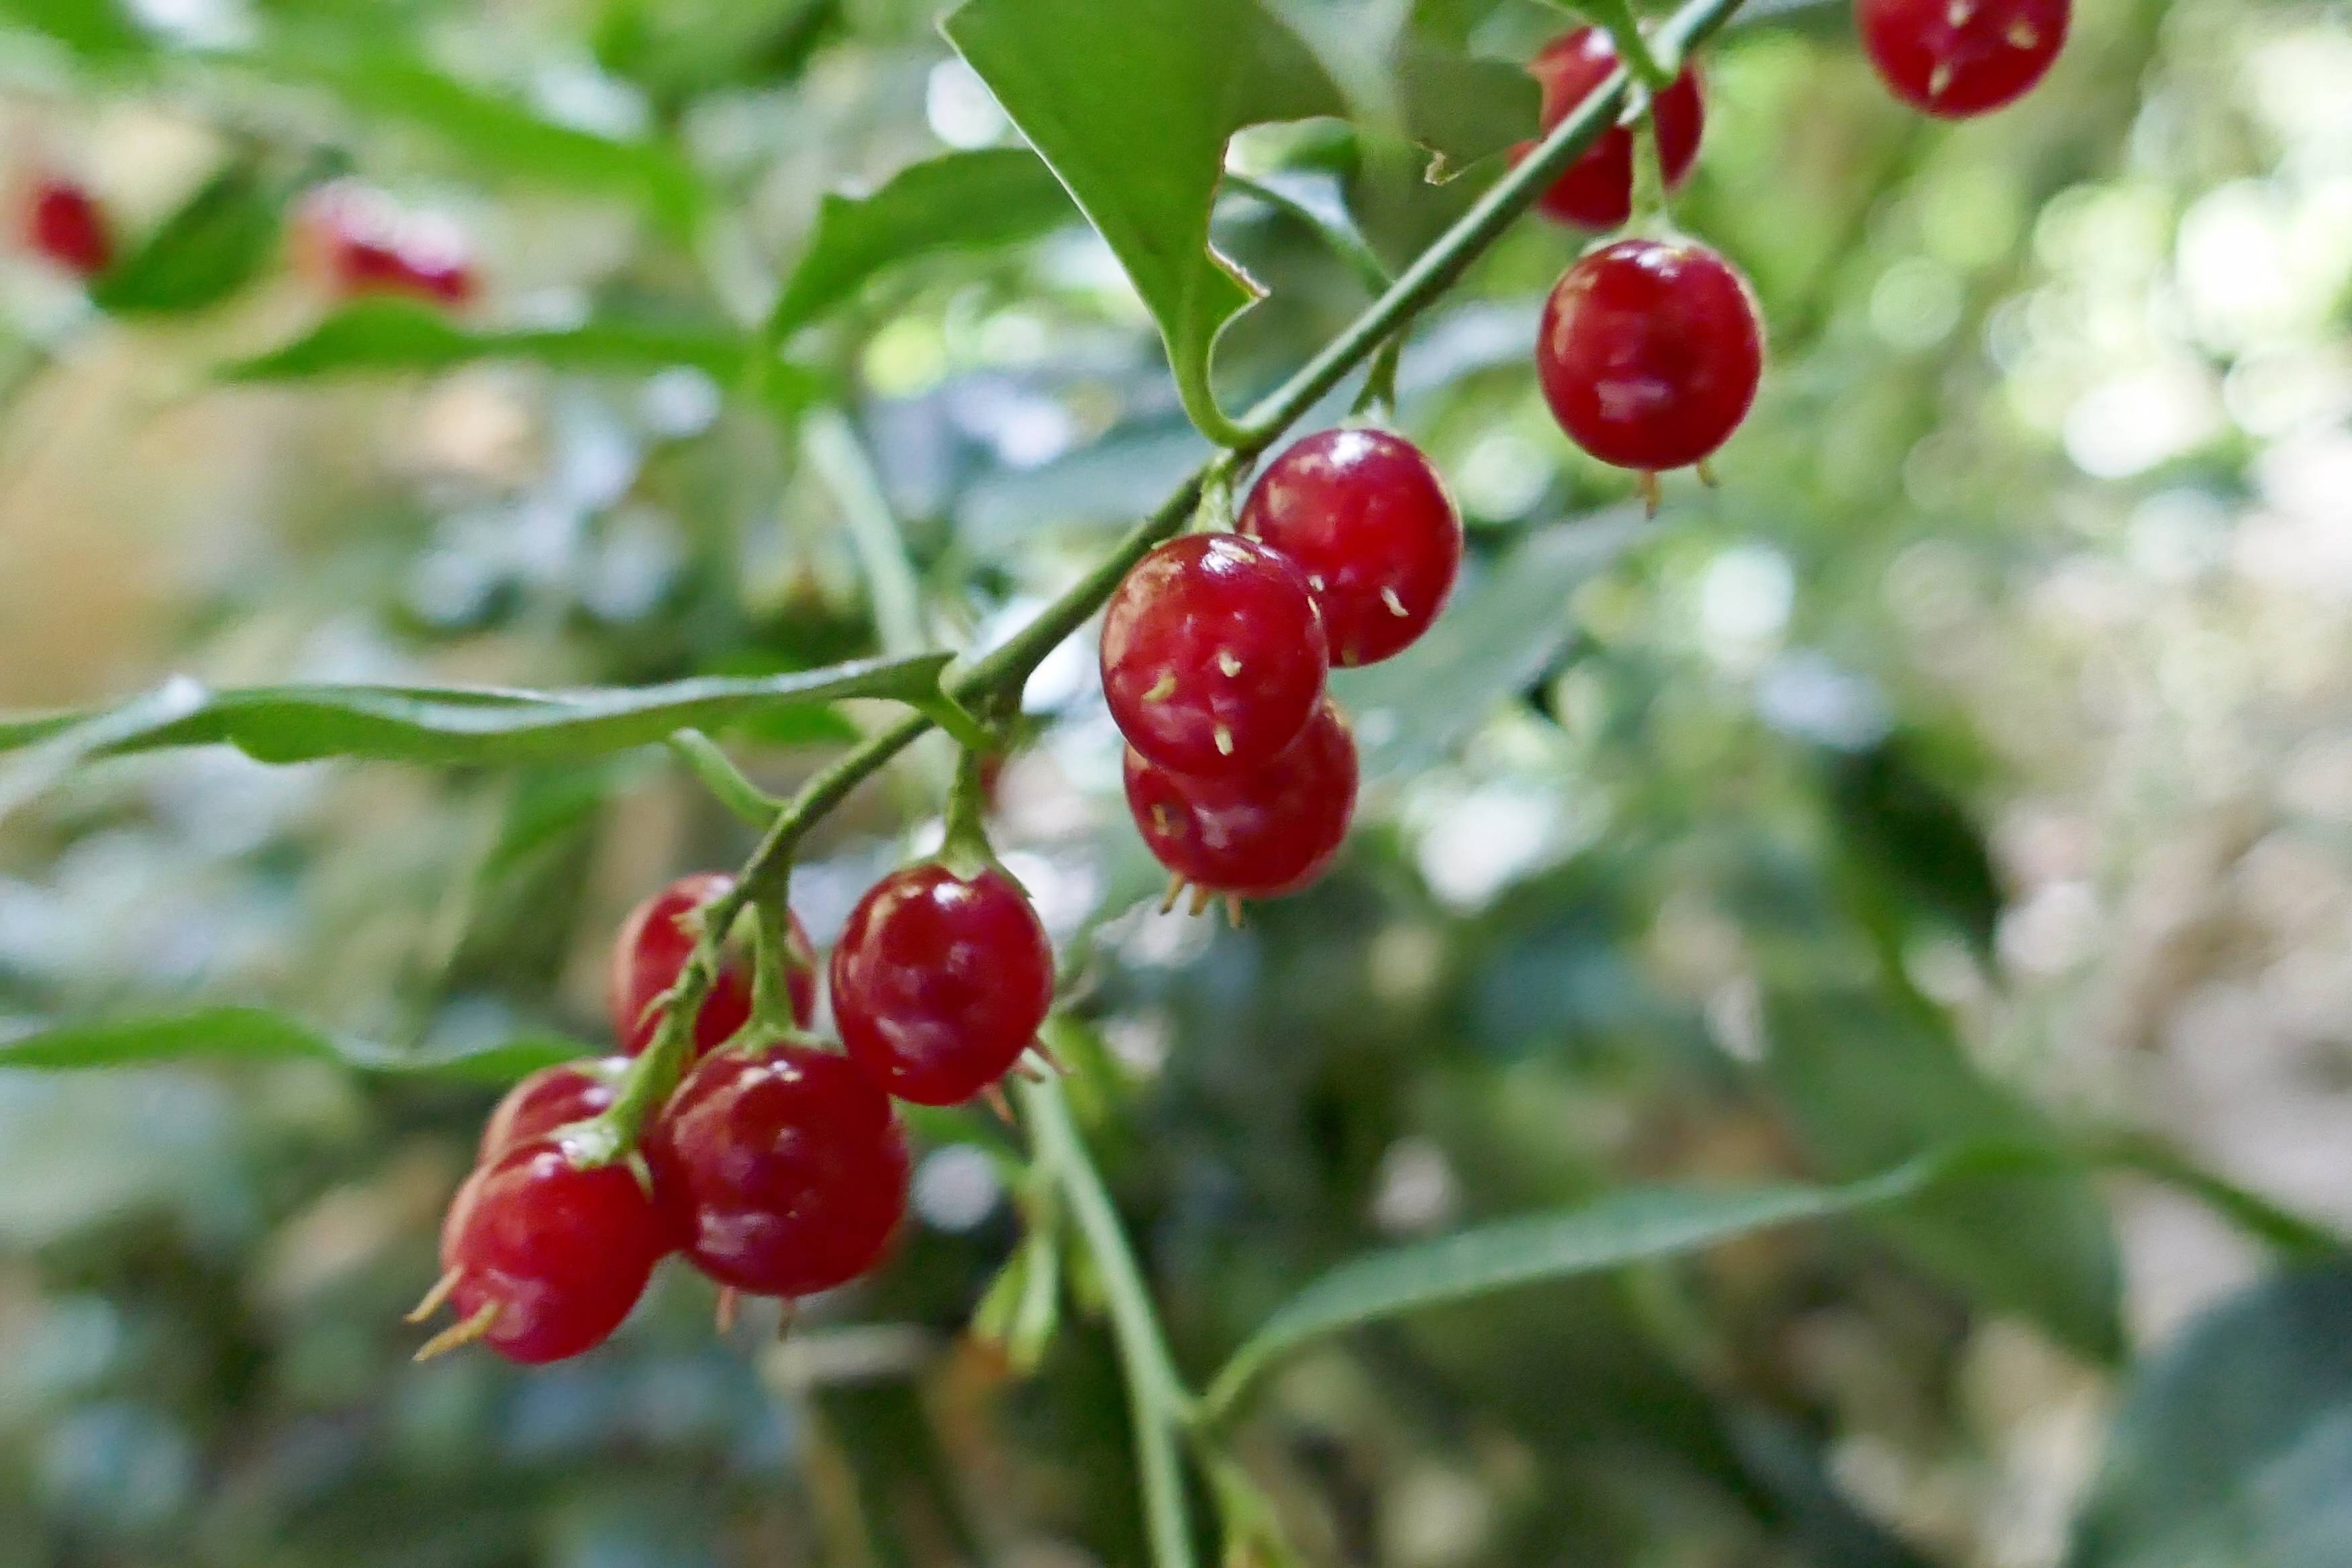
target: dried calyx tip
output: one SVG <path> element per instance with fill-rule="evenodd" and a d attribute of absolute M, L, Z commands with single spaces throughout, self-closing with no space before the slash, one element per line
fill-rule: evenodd
<path fill-rule="evenodd" d="M 428 1361 L 482 1338 L 490 1331 L 499 1312 L 499 1304 L 493 1301 L 486 1303 L 471 1315 L 430 1339 L 416 1352 L 413 1359 L 418 1363 Z"/>

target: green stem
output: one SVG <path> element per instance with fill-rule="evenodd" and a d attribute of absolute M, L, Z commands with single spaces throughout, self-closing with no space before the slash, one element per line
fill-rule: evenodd
<path fill-rule="evenodd" d="M 1191 1421 L 1195 1401 L 1176 1373 L 1155 1308 L 1118 1215 L 1075 1128 L 1058 1078 L 1014 1083 L 1024 1118 L 1034 1140 L 1037 1167 L 1057 1185 L 1101 1279 L 1117 1346 L 1127 1381 L 1149 1541 L 1156 1568 L 1190 1568 L 1193 1562 L 1192 1526 L 1181 1458 L 1181 1436 Z"/>
<path fill-rule="evenodd" d="M 1626 0 L 1576 0 L 1576 7 L 1609 33 L 1619 58 L 1626 63 L 1633 77 L 1654 94 L 1664 89 L 1675 78 L 1676 65 L 1659 58 L 1642 32 Z"/>
<path fill-rule="evenodd" d="M 885 654 L 897 655 L 923 651 L 929 645 L 922 625 L 919 585 L 898 521 L 881 489 L 879 479 L 849 421 L 836 407 L 813 409 L 801 421 L 803 447 L 811 466 L 831 492 L 843 515 L 869 589 L 878 637 Z"/>
<path fill-rule="evenodd" d="M 764 827 L 785 805 L 783 800 L 759 788 L 739 770 L 722 750 L 700 731 L 689 728 L 677 731 L 667 739 L 668 749 L 730 812 L 751 825 Z"/>

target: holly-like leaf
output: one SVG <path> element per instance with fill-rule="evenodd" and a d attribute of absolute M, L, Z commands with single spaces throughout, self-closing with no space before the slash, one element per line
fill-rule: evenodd
<path fill-rule="evenodd" d="M 1540 91 L 1534 79 L 1518 64 L 1462 52 L 1408 29 L 1401 32 L 1391 54 L 1391 75 L 1403 135 L 1437 154 L 1430 176 L 1442 179 L 1537 134 L 1540 121 Z"/>
<path fill-rule="evenodd" d="M 477 330 L 452 320 L 446 311 L 409 300 L 382 299 L 358 301 L 335 310 L 303 337 L 273 352 L 230 365 L 222 374 L 237 381 L 284 381 L 340 373 L 437 370 L 480 359 L 512 358 L 567 370 L 652 372 L 678 365 L 699 368 L 723 383 L 731 382 L 745 364 L 746 347 L 740 337 L 724 324 L 678 326 L 617 319 L 595 319 L 567 329 Z"/>
<path fill-rule="evenodd" d="M 1644 534 L 1647 525 L 1630 510 L 1540 531 L 1461 589 L 1423 638 L 1402 655 L 1369 668 L 1333 671 L 1331 687 L 1355 721 L 1364 774 L 1370 777 L 1420 771 L 1447 757 L 1499 703 L 1537 679 L 1556 661 L 1576 631 L 1568 603 L 1575 590 Z"/>
<path fill-rule="evenodd" d="M 110 312 L 125 315 L 177 313 L 200 310 L 226 299 L 250 281 L 275 256 L 282 191 L 250 166 L 236 163 L 215 175 L 132 251 L 98 278 L 89 289 L 93 302 Z"/>
<path fill-rule="evenodd" d="M 1783 1100 L 1814 1155 L 1832 1176 L 1853 1177 L 1954 1142 L 1986 1139 L 2050 1144 L 2055 1134 L 2037 1111 L 1979 1073 L 1936 1016 L 1868 992 L 1780 993 L 1767 998 L 1765 1077 Z M 2095 1358 L 2113 1361 L 2122 1354 L 2119 1258 L 2106 1211 L 2084 1172 L 2056 1167 L 1955 1182 L 1882 1216 L 1888 1237 L 1929 1269 L 1994 1307 L 2029 1317 L 2062 1342 Z"/>
<path fill-rule="evenodd" d="M 528 1036 L 460 1048 L 404 1051 L 380 1043 L 324 1031 L 266 1008 L 219 1006 L 194 1010 L 50 1026 L 0 1037 L 0 1068 L 87 1069 L 192 1058 L 320 1060 L 376 1073 L 431 1076 L 493 1084 L 509 1083 L 546 1065 L 591 1054 L 587 1046 L 551 1037 Z"/>
<path fill-rule="evenodd" d="M 483 688 L 350 685 L 281 686 L 208 691 L 192 708 L 161 715 L 110 741 L 104 754 L 226 742 L 263 762 L 282 763 L 333 757 L 455 764 L 491 764 L 586 758 L 659 742 L 679 727 L 719 731 L 780 709 L 864 697 L 925 702 L 935 697 L 948 653 L 857 661 L 814 671 L 759 678 L 701 677 L 649 687 L 541 691 Z M 0 720 L 0 752 L 32 744 L 97 717 L 85 712 Z"/>
<path fill-rule="evenodd" d="M 1330 1333 L 1493 1292 L 1686 1255 L 1766 1229 L 1873 1208 L 1910 1198 L 1969 1172 L 2044 1158 L 2021 1146 L 1986 1144 L 1956 1148 L 1907 1162 L 1877 1176 L 1838 1187 L 1788 1184 L 1726 1189 L 1658 1187 L 1623 1189 L 1572 1209 L 1506 1220 L 1360 1258 L 1330 1271 L 1275 1311 L 1230 1358 L 1209 1387 L 1208 1409 L 1229 1415 L 1256 1377 L 1283 1357 Z"/>
<path fill-rule="evenodd" d="M 2273 1279 L 2214 1309 L 2189 1328 L 2168 1352 L 2137 1370 L 2118 1411 L 2105 1468 L 2078 1524 L 2071 1568 L 2338 1568 L 2352 1540 L 2352 1263 L 2341 1260 Z"/>
<path fill-rule="evenodd" d="M 1205 435 L 1229 441 L 1234 428 L 1215 404 L 1208 370 L 1216 335 L 1262 291 L 1208 245 L 1210 220 L 1228 138 L 1249 124 L 1344 113 L 1342 96 L 1311 50 L 1253 0 L 968 0 L 942 24 L 949 38 L 984 81 L 1115 253 L 1160 326 L 1186 411 Z"/>
<path fill-rule="evenodd" d="M 1068 196 L 1050 169 L 1028 150 L 1007 148 L 952 153 L 910 165 L 866 195 L 826 195 L 820 206 L 809 246 L 783 286 L 768 323 L 768 340 L 779 344 L 797 329 L 849 299 L 868 279 L 896 264 L 927 255 L 982 249 L 1024 241 L 1060 226 L 1075 216 Z"/>

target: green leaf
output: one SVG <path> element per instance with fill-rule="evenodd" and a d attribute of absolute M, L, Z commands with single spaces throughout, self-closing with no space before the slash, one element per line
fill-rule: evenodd
<path fill-rule="evenodd" d="M 1210 1385 L 1205 1405 L 1213 1418 L 1229 1415 L 1255 1379 L 1279 1359 L 1328 1334 L 1504 1289 L 1683 1256 L 1766 1229 L 1845 1214 L 1909 1198 L 1958 1173 L 2038 1160 L 2031 1150 L 1987 1143 L 1913 1160 L 1873 1178 L 1841 1186 L 1780 1184 L 1735 1189 L 1625 1188 L 1575 1208 L 1484 1225 L 1441 1238 L 1374 1254 L 1334 1268 L 1275 1311 L 1231 1357 Z"/>
<path fill-rule="evenodd" d="M 165 747 L 227 742 L 265 763 L 289 763 L 332 757 L 457 764 L 488 764 L 585 758 L 660 742 L 677 728 L 720 730 L 777 709 L 856 697 L 921 700 L 932 695 L 950 654 L 931 653 L 899 658 L 858 661 L 808 672 L 757 678 L 702 677 L 650 687 L 539 692 L 482 688 L 328 685 L 252 688 L 207 692 L 196 706 L 173 717 L 148 721 L 104 748 L 109 755 Z M 0 752 L 40 742 L 94 716 L 66 714 L 0 721 Z"/>
<path fill-rule="evenodd" d="M 178 679 L 119 706 L 79 721 L 56 725 L 36 739 L 26 751 L 0 773 L 0 820 L 49 788 L 89 758 L 134 742 L 156 729 L 184 720 L 202 705 L 206 696 L 199 683 Z"/>
<path fill-rule="evenodd" d="M 381 298 L 352 303 L 336 310 L 303 337 L 276 351 L 227 366 L 223 373 L 229 379 L 250 381 L 294 380 L 330 374 L 371 371 L 430 371 L 491 357 L 522 359 L 565 370 L 651 372 L 682 364 L 700 369 L 723 383 L 731 383 L 745 365 L 746 344 L 723 323 L 692 328 L 604 318 L 562 329 L 485 331 L 467 328 L 439 310 L 414 301 Z"/>
<path fill-rule="evenodd" d="M 153 51 L 152 41 L 113 0 L 0 0 L 0 19 L 49 37 L 76 55 L 91 61 L 110 64 L 141 58 Z"/>
<path fill-rule="evenodd" d="M 1914 907 L 1924 910 L 1953 926 L 1983 957 L 1990 954 L 2003 899 L 1983 836 L 1965 807 L 1927 768 L 1913 740 L 1895 735 L 1859 752 L 1835 752 L 1826 760 L 1828 792 L 1837 827 L 1861 864 Z"/>
<path fill-rule="evenodd" d="M 282 193 L 250 166 L 238 163 L 217 174 L 153 232 L 139 248 L 121 258 L 92 284 L 91 298 L 101 309 L 121 315 L 175 313 L 200 310 L 228 297 L 251 280 L 276 255 Z"/>
<path fill-rule="evenodd" d="M 768 323 L 768 342 L 781 344 L 791 332 L 850 298 L 872 277 L 903 261 L 938 253 L 977 250 L 1024 241 L 1061 226 L 1075 216 L 1067 194 L 1044 163 L 1024 148 L 956 152 L 910 165 L 864 197 L 829 193 L 821 204 L 808 247 L 783 286 Z"/>
<path fill-rule="evenodd" d="M 1331 688 L 1353 717 L 1367 778 L 1420 771 L 1449 756 L 1495 707 L 1538 679 L 1556 662 L 1576 631 L 1568 603 L 1574 591 L 1649 531 L 1646 524 L 1629 509 L 1538 532 L 1461 590 L 1424 637 L 1403 654 L 1375 666 L 1332 672 Z"/>
<path fill-rule="evenodd" d="M 197 1058 L 247 1059 L 314 1059 L 378 1073 L 430 1076 L 495 1084 L 509 1083 L 548 1064 L 591 1054 L 588 1047 L 551 1037 L 525 1037 L 464 1049 L 403 1051 L 382 1044 L 320 1030 L 278 1013 L 256 1007 L 222 1006 L 39 1027 L 0 1039 L 0 1067 L 54 1070 L 107 1068 Z"/>
<path fill-rule="evenodd" d="M 1537 134 L 1540 124 L 1540 89 L 1531 75 L 1513 62 L 1465 54 L 1409 30 L 1401 33 L 1391 52 L 1391 64 L 1402 131 L 1409 139 L 1438 154 L 1429 177 L 1441 180 Z"/>
<path fill-rule="evenodd" d="M 1228 138 L 1249 124 L 1344 113 L 1342 96 L 1309 49 L 1254 0 L 967 0 L 943 24 L 945 32 L 1060 180 L 1114 252 L 1160 326 L 1187 413 L 1211 438 L 1230 443 L 1234 428 L 1216 405 L 1209 379 L 1210 356 L 1218 332 L 1262 291 L 1208 244 L 1210 220 Z"/>
<path fill-rule="evenodd" d="M 1977 1072 L 1937 1016 L 1862 991 L 1798 993 L 1783 989 L 1767 997 L 1765 1076 L 1787 1105 L 1812 1152 L 1831 1175 L 1851 1178 L 1955 1142 L 1982 1140 L 2055 1144 L 2057 1135 L 2038 1112 Z M 2082 1170 L 2054 1169 L 1993 1175 L 1948 1186 L 1883 1216 L 1887 1236 L 1926 1267 L 1993 1306 L 2032 1319 L 2062 1342 L 2099 1360 L 2115 1361 L 2123 1353 L 2119 1260 L 2105 1207 Z"/>
<path fill-rule="evenodd" d="M 2269 1279 L 2205 1314 L 2167 1352 L 2137 1370 L 2117 1413 L 2105 1465 L 2078 1523 L 2071 1568 L 2341 1568 L 2352 1539 L 2352 1263 L 2338 1261 Z"/>
<path fill-rule="evenodd" d="M 675 237 L 689 237 L 710 204 L 710 195 L 691 165 L 663 142 L 623 141 L 548 120 L 521 104 L 458 80 L 398 46 L 373 45 L 344 48 L 282 47 L 257 58 L 257 63 L 283 75 L 306 78 L 331 89 L 342 104 L 362 114 L 401 121 L 434 133 L 463 156 L 471 172 L 496 174 L 579 193 L 627 199 L 641 207 Z"/>

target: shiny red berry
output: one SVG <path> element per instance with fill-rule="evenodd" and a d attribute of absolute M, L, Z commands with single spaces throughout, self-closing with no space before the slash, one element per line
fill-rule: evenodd
<path fill-rule="evenodd" d="M 582 1168 L 554 1141 L 541 1139 L 515 1143 L 474 1173 L 458 1193 L 445 1221 L 440 1250 L 446 1279 L 427 1305 L 445 1294 L 455 1310 L 458 1325 L 426 1347 L 428 1353 L 478 1339 L 514 1362 L 538 1364 L 578 1354 L 604 1342 L 630 1312 L 667 1247 L 667 1228 L 640 1173 L 629 1160 Z"/>
<path fill-rule="evenodd" d="M 1261 899 L 1297 891 L 1325 871 L 1345 837 L 1357 795 L 1358 762 L 1352 734 L 1336 702 L 1325 701 L 1298 742 L 1268 766 L 1249 774 L 1205 780 L 1174 774 L 1128 749 L 1124 772 L 1125 792 L 1136 824 L 1155 858 L 1179 878 L 1206 890 Z"/>
<path fill-rule="evenodd" d="M 682 877 L 636 906 L 625 921 L 614 942 L 608 980 L 608 998 L 614 1027 L 625 1055 L 638 1055 L 652 1039 L 658 1023 L 650 1005 L 674 984 L 697 940 L 699 912 L 732 889 L 733 878 L 711 871 Z M 752 976 L 748 960 L 731 957 L 721 968 L 705 998 L 693 1032 L 698 1056 L 730 1038 L 752 1016 Z M 796 914 L 791 918 L 788 939 L 794 961 L 787 985 L 793 1018 L 804 1028 L 814 1016 L 815 980 L 814 951 Z"/>
<path fill-rule="evenodd" d="M 2042 79 L 2063 48 L 2071 20 L 2071 0 L 1856 0 L 1856 19 L 1864 50 L 1889 89 L 1909 105 L 1938 118 L 1965 118 L 1998 109 L 2019 99 Z"/>
<path fill-rule="evenodd" d="M 1206 776 L 1249 771 L 1271 760 L 1298 736 L 1316 709 L 1328 672 L 1327 641 L 1303 574 L 1278 553 L 1254 541 L 1227 534 L 1195 534 L 1163 542 L 1132 570 L 1108 603 L 1101 644 L 1102 679 L 1110 711 L 1128 742 L 1150 761 L 1183 773 Z"/>
<path fill-rule="evenodd" d="M 1336 665 L 1353 668 L 1391 658 L 1419 637 L 1441 610 L 1458 570 L 1464 542 L 1459 516 L 1435 468 L 1413 443 L 1383 430 L 1342 427 L 1317 433 L 1293 445 L 1270 465 L 1251 491 L 1238 521 L 1242 533 L 1259 539 L 1292 562 L 1306 575 Z"/>
<path fill-rule="evenodd" d="M 112 243 L 102 215 L 91 195 L 79 185 L 59 178 L 42 179 L 34 188 L 26 219 L 26 238 L 31 249 L 57 266 L 86 279 L 106 270 L 112 258 Z"/>
<path fill-rule="evenodd" d="M 1632 129 L 1616 124 L 1601 133 L 1538 198 L 1538 210 L 1561 223 L 1591 229 L 1614 229 L 1630 219 L 1636 148 Z M 1618 56 L 1606 30 L 1586 26 L 1561 35 L 1533 58 L 1528 68 L 1541 88 L 1541 124 L 1546 132 L 1558 126 L 1618 68 Z M 1662 170 L 1669 189 L 1680 186 L 1696 161 L 1704 128 L 1704 97 L 1695 69 L 1686 64 L 1652 106 Z M 1514 161 L 1525 156 L 1536 144 L 1530 141 L 1515 149 Z"/>
<path fill-rule="evenodd" d="M 404 294 L 457 307 L 472 301 L 479 289 L 463 231 L 443 216 L 405 211 L 390 195 L 355 181 L 341 181 L 316 189 L 306 201 L 301 233 L 311 261 L 334 290 L 347 297 L 378 294 Z"/>
<path fill-rule="evenodd" d="M 516 1143 L 546 1136 L 562 1127 L 592 1117 L 610 1107 L 627 1058 L 618 1057 L 556 1064 L 538 1070 L 515 1084 L 500 1100 L 483 1128 L 478 1159 L 486 1163 L 501 1152 Z"/>
<path fill-rule="evenodd" d="M 1584 255 L 1555 284 L 1543 312 L 1535 354 L 1541 387 L 1565 433 L 1593 456 L 1619 467 L 1654 472 L 1697 463 L 1717 450 L 1742 422 L 1753 401 L 1761 374 L 1763 331 L 1756 303 L 1744 279 L 1717 252 L 1696 243 L 1628 238 Z"/>
<path fill-rule="evenodd" d="M 903 868 L 875 885 L 857 904 L 831 958 L 834 1016 L 849 1056 L 896 1097 L 924 1105 L 957 1105 L 1001 1078 L 1030 1044 L 1052 1005 L 1054 973 L 1051 941 L 1024 893 L 1003 871 L 991 868 L 966 880 L 937 862 Z"/>
<path fill-rule="evenodd" d="M 863 1274 L 877 1261 L 904 1214 L 910 1163 L 904 1135 L 887 1096 L 846 1056 L 803 1047 L 776 1045 L 755 1053 L 724 1052 L 703 1060 L 683 1082 L 645 1145 L 656 1184 L 681 1219 L 682 1249 L 705 1274 L 725 1286 L 752 1293 L 793 1297 L 831 1289 Z"/>

